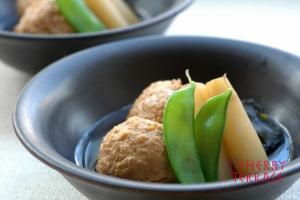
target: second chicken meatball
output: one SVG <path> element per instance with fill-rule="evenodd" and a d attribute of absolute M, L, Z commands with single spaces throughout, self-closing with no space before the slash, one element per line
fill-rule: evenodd
<path fill-rule="evenodd" d="M 144 89 L 142 93 L 135 101 L 129 113 L 128 117 L 134 116 L 138 116 L 147 119 L 155 121 L 162 123 L 163 119 L 163 115 L 165 106 L 170 95 L 175 91 L 181 88 L 182 84 L 180 79 L 172 79 L 174 80 L 158 81 L 153 83 L 145 89 Z"/>

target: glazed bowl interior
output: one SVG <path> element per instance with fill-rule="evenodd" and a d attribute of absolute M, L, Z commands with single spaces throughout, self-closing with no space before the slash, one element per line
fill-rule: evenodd
<path fill-rule="evenodd" d="M 129 198 L 138 199 L 138 192 L 144 199 L 156 197 L 165 192 L 171 196 L 165 196 L 161 199 L 195 199 L 200 197 L 212 199 L 227 198 L 238 199 L 246 194 L 249 198 L 264 199 L 277 197 L 299 178 L 300 166 L 300 125 L 299 121 L 300 105 L 300 96 L 298 90 L 300 86 L 300 59 L 292 55 L 270 48 L 238 41 L 210 38 L 186 37 L 153 37 L 118 42 L 89 49 L 68 57 L 53 64 L 38 74 L 25 88 L 19 98 L 14 114 L 14 124 L 18 136 L 27 149 L 36 157 L 51 167 L 59 171 L 78 189 L 90 198 L 94 198 L 98 192 L 106 197 L 114 199 L 123 192 L 131 191 Z M 295 148 L 293 161 L 284 169 L 282 181 L 259 184 L 251 183 L 237 183 L 230 181 L 193 185 L 140 183 L 101 175 L 89 170 L 76 166 L 74 158 L 75 148 L 83 134 L 87 130 L 101 117 L 133 102 L 139 93 L 152 81 L 179 78 L 186 82 L 184 71 L 189 68 L 193 79 L 202 82 L 221 76 L 226 73 L 235 88 L 242 99 L 253 98 L 263 106 L 267 112 L 287 127 L 291 134 Z M 111 192 L 102 192 L 108 187 Z"/>
<path fill-rule="evenodd" d="M 58 35 L 42 34 L 20 34 L 12 31 L 19 19 L 15 4 L 16 4 L 16 0 L 0 0 L 0 59 L 4 62 L 14 67 L 30 73 L 35 73 L 47 65 L 71 53 L 93 46 L 122 39 L 142 36 L 163 34 L 167 29 L 177 15 L 187 8 L 194 0 L 157 0 L 153 1 L 145 0 L 127 0 L 128 3 L 142 20 L 138 23 L 124 28 L 107 30 L 99 32 L 89 33 L 62 34 Z"/>

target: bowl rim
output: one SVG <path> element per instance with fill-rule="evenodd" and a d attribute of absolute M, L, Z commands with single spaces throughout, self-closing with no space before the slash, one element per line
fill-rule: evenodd
<path fill-rule="evenodd" d="M 113 35 L 124 34 L 132 32 L 146 28 L 162 22 L 171 19 L 190 6 L 196 0 L 182 0 L 166 11 L 158 15 L 151 18 L 129 26 L 124 28 L 110 29 L 103 31 L 94 32 L 88 33 L 82 33 L 60 34 L 53 35 L 49 34 L 38 34 L 22 33 L 22 34 L 11 31 L 4 30 L 0 30 L 0 38 L 2 37 L 8 39 L 32 40 L 49 40 L 53 41 L 64 40 L 89 39 L 100 37 L 115 36 Z"/>
<path fill-rule="evenodd" d="M 111 43 L 89 48 L 70 55 L 48 66 L 31 79 L 21 91 L 18 96 L 14 109 L 12 117 L 15 132 L 18 138 L 25 148 L 36 158 L 48 166 L 59 172 L 63 175 L 95 186 L 108 188 L 118 190 L 144 192 L 154 192 L 161 193 L 170 192 L 174 193 L 197 192 L 206 192 L 211 191 L 219 193 L 224 191 L 241 189 L 264 184 L 269 182 L 276 181 L 276 177 L 272 177 L 266 182 L 235 182 L 234 179 L 230 180 L 209 183 L 201 184 L 190 184 L 186 185 L 178 184 L 147 183 L 123 179 L 105 175 L 101 175 L 92 171 L 78 166 L 57 153 L 54 154 L 42 152 L 28 139 L 27 135 L 34 134 L 34 130 L 21 130 L 21 124 L 18 115 L 20 107 L 19 105 L 23 103 L 26 91 L 41 74 L 46 74 L 58 67 L 57 64 L 67 59 L 80 55 L 84 55 L 96 49 L 104 49 L 108 47 L 117 46 L 132 43 L 136 44 L 136 42 L 152 42 L 158 40 L 171 40 L 175 41 L 179 39 L 183 40 L 188 39 L 209 40 L 212 42 L 228 42 L 240 46 L 240 45 L 259 48 L 275 53 L 279 53 L 300 60 L 300 57 L 274 48 L 258 44 L 238 40 L 210 37 L 188 36 L 174 36 L 170 37 L 158 36 L 148 36 L 139 38 L 113 42 Z M 300 156 L 290 162 L 284 168 L 281 175 L 282 178 L 294 175 L 300 172 Z"/>

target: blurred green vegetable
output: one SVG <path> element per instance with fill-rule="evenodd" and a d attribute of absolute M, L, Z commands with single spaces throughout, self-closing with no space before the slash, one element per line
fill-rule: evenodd
<path fill-rule="evenodd" d="M 60 11 L 66 19 L 73 27 L 76 31 L 81 33 L 86 32 L 92 32 L 105 30 L 105 27 L 99 20 L 90 10 L 85 3 L 84 0 L 56 0 L 56 2 L 58 6 Z"/>

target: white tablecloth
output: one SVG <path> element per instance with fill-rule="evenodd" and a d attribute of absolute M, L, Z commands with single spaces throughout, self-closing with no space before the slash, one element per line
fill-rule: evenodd
<path fill-rule="evenodd" d="M 300 29 L 299 25 L 300 17 L 300 5 L 297 1 L 285 0 L 276 0 L 254 1 L 249 2 L 234 0 L 199 0 L 191 8 L 179 17 L 170 28 L 167 35 L 196 35 L 215 36 L 246 40 L 260 43 L 283 49 L 290 52 L 300 55 Z M 0 200 L 15 199 L 22 199 L 26 200 L 37 199 L 85 199 L 82 195 L 75 190 L 62 176 L 55 171 L 49 168 L 34 158 L 25 150 L 17 139 L 12 128 L 11 118 L 11 114 L 18 92 L 29 79 L 31 76 L 10 67 L 0 61 Z M 299 199 L 300 193 L 300 180 L 284 194 L 278 199 L 293 200 Z"/>

